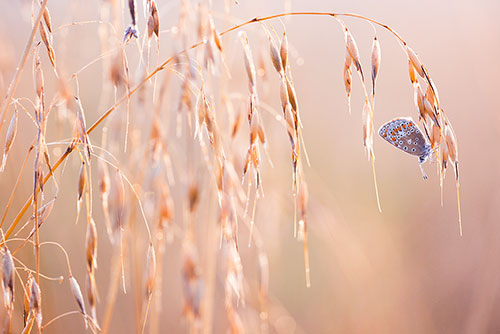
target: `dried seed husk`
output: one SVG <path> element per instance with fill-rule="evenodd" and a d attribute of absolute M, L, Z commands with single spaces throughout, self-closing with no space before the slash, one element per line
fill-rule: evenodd
<path fill-rule="evenodd" d="M 38 328 L 42 328 L 42 305 L 41 292 L 39 286 L 35 280 L 32 277 L 30 278 L 31 282 L 29 283 L 31 287 L 30 291 L 29 306 L 29 312 L 33 312 L 34 315 L 37 323 Z"/>
<path fill-rule="evenodd" d="M 274 67 L 278 73 L 282 73 L 284 69 L 282 67 L 282 61 L 280 55 L 280 53 L 273 39 L 269 36 L 270 50 L 271 59 Z"/>
<path fill-rule="evenodd" d="M 91 317 L 96 325 L 97 323 L 96 309 L 97 295 L 97 291 L 96 286 L 95 277 L 93 273 L 88 273 L 87 278 L 88 287 L 87 290 L 87 296 L 90 307 L 90 311 Z"/>
<path fill-rule="evenodd" d="M 441 131 L 439 127 L 437 125 L 433 124 L 432 125 L 430 137 L 431 146 L 434 150 L 436 148 L 440 145 L 441 139 Z"/>
<path fill-rule="evenodd" d="M 43 13 L 43 18 L 47 27 L 48 31 L 51 33 L 52 33 L 52 29 L 51 18 L 49 10 L 47 6 L 46 6 Z M 42 2 L 41 0 L 40 2 Z"/>
<path fill-rule="evenodd" d="M 256 84 L 256 72 L 251 52 L 247 36 L 245 32 L 241 32 L 243 33 L 240 33 L 240 38 L 243 46 L 245 66 L 249 80 L 251 90 L 253 90 Z"/>
<path fill-rule="evenodd" d="M 39 209 L 38 210 L 38 228 L 42 227 L 41 226 L 51 213 L 54 205 L 55 203 L 56 198 L 53 198 L 52 200 L 47 203 Z M 30 233 L 27 239 L 30 239 L 36 231 L 34 227 Z M 35 219 L 35 215 L 30 216 L 30 220 L 32 223 Z M 26 223 L 21 230 L 25 227 L 27 223 Z"/>
<path fill-rule="evenodd" d="M 376 35 L 375 34 L 372 46 L 371 64 L 372 70 L 372 94 L 375 95 L 375 86 L 376 78 L 377 78 L 380 67 L 381 59 L 381 55 L 380 44 Z"/>
<path fill-rule="evenodd" d="M 158 13 L 158 8 L 156 7 L 156 3 L 155 0 L 151 1 L 151 14 L 149 15 L 148 22 L 148 38 L 151 38 L 154 33 L 158 39 L 160 36 L 160 19 Z"/>
<path fill-rule="evenodd" d="M 136 4 L 135 0 L 129 0 L 128 3 L 130 13 L 133 26 L 134 25 L 138 24 L 137 23 Z"/>
<path fill-rule="evenodd" d="M 410 60 L 408 60 L 408 64 L 409 74 L 410 80 L 412 84 L 416 84 L 418 82 L 415 74 L 415 70 Z"/>
<path fill-rule="evenodd" d="M 79 179 L 77 193 L 78 193 L 77 200 L 80 201 L 82 200 L 82 197 L 84 193 L 87 181 L 87 176 L 85 168 L 85 163 L 83 160 L 82 163 L 79 174 Z"/>
<path fill-rule="evenodd" d="M 4 306 L 8 308 L 13 307 L 14 297 L 15 267 L 13 259 L 10 250 L 4 247 L 4 254 L 2 260 L 2 279 L 4 291 Z"/>
<path fill-rule="evenodd" d="M 10 121 L 6 136 L 2 161 L 2 164 L 0 168 L 0 172 L 3 172 L 5 167 L 8 156 L 9 153 L 15 139 L 17 133 L 18 117 L 18 113 L 17 108 L 16 108 L 12 117 Z"/>
<path fill-rule="evenodd" d="M 209 26 L 212 37 L 215 44 L 219 51 L 222 52 L 222 47 L 219 35 L 216 31 L 212 16 L 210 14 L 209 19 Z"/>
<path fill-rule="evenodd" d="M 409 61 L 412 66 L 415 70 L 420 76 L 420 77 L 425 78 L 425 75 L 423 66 L 419 58 L 415 52 L 410 47 L 406 45 L 406 49 Z"/>
<path fill-rule="evenodd" d="M 93 272 L 97 267 L 97 245 L 98 241 L 97 236 L 97 231 L 95 223 L 91 216 L 88 220 L 87 228 L 86 241 L 86 247 L 87 269 L 89 272 Z"/>
<path fill-rule="evenodd" d="M 352 64 L 352 60 L 349 53 L 346 48 L 345 56 L 344 69 L 344 81 L 347 98 L 348 101 L 349 113 L 351 113 L 351 106 L 350 101 L 352 89 L 352 72 L 351 68 Z"/>
<path fill-rule="evenodd" d="M 52 47 L 44 25 L 43 24 L 39 24 L 39 29 L 40 35 L 44 44 L 45 44 L 48 54 L 49 59 L 53 67 L 55 68 L 55 53 Z"/>
<path fill-rule="evenodd" d="M 353 62 L 356 69 L 359 73 L 363 82 L 364 82 L 364 77 L 361 65 L 360 60 L 359 52 L 355 41 L 353 37 L 347 28 L 346 26 L 345 28 L 345 33 L 346 47 Z"/>
<path fill-rule="evenodd" d="M 81 102 L 79 98 L 75 96 L 74 98 L 76 102 L 77 110 L 76 131 L 78 138 L 85 147 L 87 151 L 87 156 L 90 161 L 91 152 L 93 152 L 93 149 L 87 131 L 84 113 L 83 108 Z"/>
<path fill-rule="evenodd" d="M 79 285 L 76 279 L 71 275 L 70 274 L 69 279 L 70 285 L 72 293 L 77 303 L 79 310 L 82 314 L 84 316 L 85 324 L 86 329 L 88 326 L 85 308 L 85 305 L 82 293 Z"/>
<path fill-rule="evenodd" d="M 286 31 L 284 31 L 282 41 L 281 40 L 280 54 L 282 65 L 283 71 L 284 69 L 285 73 L 288 65 L 288 40 L 286 35 Z"/>

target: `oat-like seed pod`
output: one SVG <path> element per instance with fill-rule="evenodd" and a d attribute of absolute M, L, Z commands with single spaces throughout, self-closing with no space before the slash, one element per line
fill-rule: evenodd
<path fill-rule="evenodd" d="M 87 278 L 88 287 L 87 290 L 87 296 L 90 307 L 90 313 L 93 320 L 96 325 L 97 323 L 96 307 L 97 291 L 96 286 L 95 277 L 93 273 L 88 273 Z"/>
<path fill-rule="evenodd" d="M 82 293 L 79 285 L 76 279 L 71 275 L 70 274 L 69 279 L 72 293 L 75 298 L 76 301 L 80 312 L 81 312 L 84 317 L 85 322 L 85 326 L 87 329 L 88 325 L 87 320 L 87 315 L 85 309 L 85 305 Z"/>
<path fill-rule="evenodd" d="M 136 4 L 135 0 L 129 0 L 128 3 L 130 13 L 133 26 L 134 25 L 138 24 L 137 23 Z"/>
<path fill-rule="evenodd" d="M 286 31 L 284 31 L 280 49 L 280 54 L 282 65 L 283 70 L 285 73 L 288 65 L 288 40 L 286 35 Z"/>
<path fill-rule="evenodd" d="M 52 29 L 51 18 L 48 8 L 48 6 L 46 6 L 43 13 L 43 18 L 47 27 L 48 31 L 51 33 L 52 33 Z M 40 3 L 44 2 L 41 0 Z"/>
<path fill-rule="evenodd" d="M 85 147 L 87 151 L 87 155 L 89 160 L 90 160 L 91 152 L 93 151 L 87 131 L 84 113 L 82 105 L 78 97 L 75 96 L 74 98 L 76 102 L 77 110 L 77 114 L 76 129 L 77 135 L 81 142 Z"/>
<path fill-rule="evenodd" d="M 209 26 L 211 34 L 215 44 L 220 52 L 222 52 L 222 47 L 219 35 L 216 31 L 212 16 L 210 14 L 209 17 Z"/>
<path fill-rule="evenodd" d="M 5 167 L 8 156 L 9 153 L 16 136 L 17 131 L 18 119 L 18 112 L 17 107 L 10 121 L 6 136 L 2 161 L 2 163 L 0 167 L 0 172 L 3 172 Z"/>
<path fill-rule="evenodd" d="M 371 64 L 372 70 L 372 91 L 373 97 L 375 94 L 375 86 L 376 78 L 377 78 L 380 66 L 381 58 L 381 53 L 380 44 L 376 35 L 375 34 L 372 46 Z"/>
<path fill-rule="evenodd" d="M 153 33 L 155 34 L 158 39 L 159 37 L 159 18 L 157 6 L 155 1 L 153 0 L 151 3 L 151 12 L 148 19 L 148 38 L 152 37 Z"/>
<path fill-rule="evenodd" d="M 251 51 L 249 45 L 247 36 L 245 32 L 241 32 L 240 34 L 240 38 L 242 42 L 244 53 L 245 66 L 249 80 L 251 89 L 256 86 L 256 72 L 252 57 Z"/>
<path fill-rule="evenodd" d="M 358 72 L 359 72 L 362 80 L 364 83 L 364 77 L 360 61 L 360 58 L 358 48 L 354 39 L 349 31 L 347 27 L 345 27 L 345 33 L 346 47 Z"/>
<path fill-rule="evenodd" d="M 2 279 L 4 291 L 4 306 L 8 308 L 13 307 L 14 297 L 14 289 L 15 271 L 15 267 L 13 259 L 10 251 L 5 246 L 4 253 L 2 261 Z"/>
<path fill-rule="evenodd" d="M 344 67 L 344 81 L 345 87 L 348 103 L 349 113 L 351 113 L 351 103 L 350 103 L 352 87 L 352 72 L 351 68 L 352 64 L 352 60 L 349 53 L 347 49 L 346 48 Z"/>
<path fill-rule="evenodd" d="M 410 60 L 408 60 L 408 63 L 409 75 L 411 83 L 414 85 L 418 83 L 415 72 L 413 65 L 412 65 Z"/>
<path fill-rule="evenodd" d="M 85 163 L 83 160 L 82 162 L 79 174 L 78 190 L 77 193 L 78 193 L 77 200 L 80 202 L 84 193 L 87 181 L 87 176 L 85 168 Z"/>
<path fill-rule="evenodd" d="M 97 242 L 98 244 L 97 236 L 97 232 L 95 222 L 91 216 L 88 221 L 86 240 L 86 247 L 87 269 L 89 272 L 93 272 L 97 267 Z"/>
<path fill-rule="evenodd" d="M 40 35 L 46 47 L 48 54 L 49 59 L 53 67 L 55 67 L 55 53 L 52 47 L 48 37 L 47 33 L 43 24 L 39 24 L 39 29 Z"/>
<path fill-rule="evenodd" d="M 415 52 L 408 46 L 406 46 L 406 49 L 409 61 L 412 66 L 422 78 L 425 78 L 425 75 L 423 66 L 419 58 Z"/>
<path fill-rule="evenodd" d="M 270 50 L 271 58 L 273 65 L 277 72 L 281 74 L 284 70 L 282 67 L 282 61 L 280 55 L 280 53 L 273 39 L 269 36 Z"/>
<path fill-rule="evenodd" d="M 55 199 L 57 198 L 54 198 L 39 209 L 38 208 L 39 225 L 45 221 L 51 213 L 52 210 L 55 203 Z M 35 218 L 33 214 L 30 218 L 30 220 L 34 220 Z"/>
<path fill-rule="evenodd" d="M 430 140 L 432 149 L 436 149 L 438 147 L 441 140 L 441 131 L 439 127 L 433 123 L 432 126 L 430 137 Z"/>
<path fill-rule="evenodd" d="M 39 286 L 32 276 L 31 278 L 30 276 L 30 282 L 28 283 L 31 287 L 30 291 L 29 306 L 29 312 L 33 312 L 34 315 L 37 323 L 38 328 L 42 328 L 42 305 L 41 292 Z"/>

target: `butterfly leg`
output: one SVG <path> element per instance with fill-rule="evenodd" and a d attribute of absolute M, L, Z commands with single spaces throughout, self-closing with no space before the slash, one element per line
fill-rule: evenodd
<path fill-rule="evenodd" d="M 423 168 L 421 163 L 419 163 L 419 167 L 421 171 L 424 181 L 425 180 L 427 179 L 427 176 Z"/>

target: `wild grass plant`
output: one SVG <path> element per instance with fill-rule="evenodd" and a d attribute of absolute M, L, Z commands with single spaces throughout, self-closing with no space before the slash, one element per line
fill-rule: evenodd
<path fill-rule="evenodd" d="M 109 332 L 119 294 L 132 305 L 136 327 L 131 332 L 160 332 L 164 302 L 162 298 L 165 275 L 182 275 L 182 286 L 170 287 L 183 292 L 182 316 L 191 333 L 213 332 L 213 313 L 225 311 L 229 333 L 277 332 L 268 310 L 273 302 L 268 296 L 270 268 L 259 225 L 272 223 L 257 220 L 257 207 L 266 205 L 266 189 L 276 185 L 264 183 L 262 175 L 274 164 L 269 148 L 273 145 L 266 128 L 279 129 L 291 144 L 286 148 L 291 171 L 290 189 L 294 210 L 294 237 L 303 243 L 303 260 L 305 285 L 311 286 L 308 236 L 308 203 L 307 170 L 309 162 L 304 138 L 299 96 L 295 89 L 287 30 L 282 18 L 297 16 L 326 16 L 345 36 L 343 79 L 350 113 L 362 114 L 363 142 L 370 163 L 379 212 L 383 207 L 378 194 L 373 143 L 377 80 L 383 61 L 378 31 L 385 30 L 397 40 L 407 57 L 409 81 L 414 91 L 418 123 L 430 144 L 442 187 L 447 168 L 452 165 L 458 193 L 459 183 L 457 139 L 429 71 L 405 39 L 385 23 L 358 14 L 329 12 L 289 12 L 255 18 L 235 24 L 229 10 L 236 3 L 227 3 L 225 15 L 214 12 L 209 1 L 182 1 L 178 22 L 161 22 L 163 4 L 149 0 L 137 5 L 136 0 L 100 2 L 99 18 L 84 22 L 65 21 L 59 26 L 53 26 L 48 0 L 33 1 L 31 32 L 3 100 L 0 115 L 0 133 L 4 138 L 1 170 L 15 170 L 18 174 L 2 213 L 2 327 L 4 332 L 50 332 L 50 326 L 64 317 L 72 316 L 76 324 L 94 332 Z M 91 38 L 100 54 L 79 69 L 67 68 L 59 53 L 57 41 L 63 33 L 69 40 L 75 28 L 98 25 L 98 35 Z M 62 245 L 40 235 L 47 224 L 72 224 L 86 224 L 86 235 L 74 235 L 85 242 L 80 254 L 69 254 Z M 93 66 L 102 66 L 102 76 L 93 78 L 100 100 L 97 120 L 89 119 L 80 78 Z M 369 65 L 363 65 L 356 41 L 346 20 L 358 21 L 373 26 L 373 41 Z M 44 316 L 44 306 L 57 296 L 45 294 L 41 284 L 55 284 L 60 294 L 72 294 L 76 302 L 72 310 L 57 309 L 58 316 L 49 319 Z M 60 192 L 69 182 L 73 188 L 76 210 L 70 221 L 52 221 L 51 214 L 60 201 Z M 67 260 L 61 278 L 45 275 L 42 264 L 45 247 L 57 247 Z M 182 260 L 181 273 L 164 268 L 167 245 L 177 241 L 176 256 Z M 229 59 L 239 58 L 238 66 L 245 71 L 248 91 L 235 91 L 232 86 L 238 71 L 229 65 Z M 33 73 L 34 97 L 19 96 L 17 92 L 23 72 Z M 264 85 L 279 87 L 281 108 L 275 109 L 262 96 Z M 109 267 L 99 266 L 98 244 L 110 243 Z M 85 276 L 73 275 L 71 264 L 73 255 L 85 258 Z M 354 88 L 363 91 L 363 109 L 351 111 L 351 93 Z M 240 256 L 241 247 L 255 247 L 255 263 L 245 263 Z M 26 179 L 33 186 L 23 205 L 16 205 L 25 195 L 19 186 Z M 28 248 L 33 250 L 30 264 L 22 263 L 17 254 Z M 160 47 L 166 43 L 175 51 L 164 60 L 160 55 Z M 258 274 L 245 278 L 244 266 L 256 265 Z M 97 281 L 97 271 L 105 271 L 106 281 Z M 222 294 L 224 305 L 216 305 L 214 297 Z M 248 239 L 239 238 L 241 229 L 248 230 Z M 13 159 L 14 151 L 23 156 L 23 160 Z M 463 230 L 459 211 L 459 234 Z M 254 317 L 248 315 L 245 308 L 253 310 Z M 60 280 L 68 281 L 66 285 L 58 286 Z M 56 82 L 48 89 L 46 81 Z M 121 17 L 129 17 L 125 25 Z"/>

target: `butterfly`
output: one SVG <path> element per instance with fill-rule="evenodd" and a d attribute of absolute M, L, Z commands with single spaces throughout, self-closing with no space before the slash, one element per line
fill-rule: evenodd
<path fill-rule="evenodd" d="M 419 165 L 425 179 L 427 178 L 421 164 L 425 162 L 429 157 L 431 153 L 431 146 L 418 127 L 410 117 L 402 117 L 393 119 L 382 125 L 378 132 L 381 137 L 391 144 L 403 151 L 409 154 L 414 155 L 419 157 Z"/>

